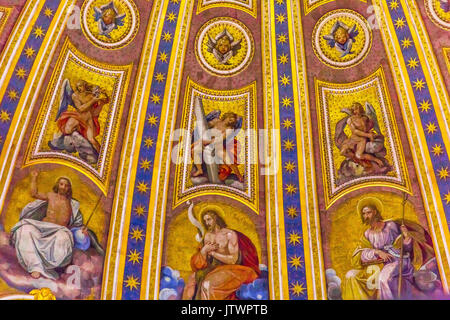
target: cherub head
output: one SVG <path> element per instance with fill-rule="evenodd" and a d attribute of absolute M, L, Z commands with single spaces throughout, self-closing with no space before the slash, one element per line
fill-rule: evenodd
<path fill-rule="evenodd" d="M 107 25 L 113 24 L 117 15 L 115 10 L 112 8 L 108 8 L 103 12 L 102 17 L 103 22 Z"/>
<path fill-rule="evenodd" d="M 351 109 L 354 115 L 360 116 L 364 114 L 365 112 L 365 111 L 362 105 L 358 102 L 354 102 L 352 105 Z"/>
<path fill-rule="evenodd" d="M 228 112 L 224 114 L 223 114 L 221 118 L 221 119 L 227 127 L 230 127 L 235 128 L 237 124 L 238 120 L 238 117 L 236 113 L 232 112 Z"/>
<path fill-rule="evenodd" d="M 222 54 L 225 54 L 231 50 L 231 40 L 226 34 L 219 39 L 217 40 L 216 49 L 218 51 Z"/>
<path fill-rule="evenodd" d="M 335 30 L 335 31 L 333 35 L 335 41 L 340 44 L 343 45 L 349 40 L 350 36 L 348 32 L 344 27 L 340 26 Z"/>
<path fill-rule="evenodd" d="M 86 81 L 82 80 L 78 80 L 80 81 L 77 81 L 76 86 L 76 90 L 81 93 L 84 92 L 89 91 L 89 87 Z"/>

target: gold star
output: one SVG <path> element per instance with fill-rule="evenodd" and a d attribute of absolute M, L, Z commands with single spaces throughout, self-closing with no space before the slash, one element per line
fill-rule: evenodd
<path fill-rule="evenodd" d="M 0 121 L 2 122 L 6 122 L 10 120 L 10 115 L 7 111 L 1 110 L 0 113 Z"/>
<path fill-rule="evenodd" d="M 43 28 L 40 26 L 39 26 L 35 28 L 34 34 L 36 39 L 38 38 L 42 38 L 43 37 L 45 33 Z"/>
<path fill-rule="evenodd" d="M 298 216 L 298 211 L 296 207 L 290 206 L 292 207 L 287 208 L 287 212 L 288 216 L 294 219 L 295 218 Z"/>
<path fill-rule="evenodd" d="M 30 46 L 26 48 L 24 52 L 24 53 L 27 58 L 31 58 L 35 55 L 35 51 L 33 47 Z"/>
<path fill-rule="evenodd" d="M 137 281 L 140 279 L 133 277 L 135 276 L 128 276 L 126 281 L 126 287 L 130 288 L 131 291 L 138 288 L 136 287 L 141 284 Z"/>
<path fill-rule="evenodd" d="M 422 112 L 426 112 L 426 113 L 430 110 L 431 106 L 430 102 L 428 101 L 430 100 L 423 100 L 420 105 L 421 106 L 419 106 Z"/>
<path fill-rule="evenodd" d="M 407 39 L 406 37 L 401 41 L 402 43 L 402 45 L 404 49 L 406 49 L 410 47 L 411 45 L 412 47 L 412 42 L 410 38 L 408 37 Z"/>
<path fill-rule="evenodd" d="M 408 67 L 415 70 L 415 69 L 419 64 L 419 63 L 416 58 L 410 58 L 408 61 Z"/>
<path fill-rule="evenodd" d="M 433 134 L 437 131 L 437 127 L 435 123 L 431 122 L 426 125 L 426 129 L 428 134 Z"/>
<path fill-rule="evenodd" d="M 400 19 L 399 17 L 396 21 L 395 19 L 395 25 L 397 29 L 402 28 L 405 26 L 405 22 L 402 16 Z"/>
<path fill-rule="evenodd" d="M 282 122 L 284 123 L 282 124 L 285 129 L 289 129 L 293 127 L 293 123 L 291 119 L 286 119 Z"/>
<path fill-rule="evenodd" d="M 155 78 L 159 84 L 160 83 L 163 82 L 165 79 L 165 75 L 162 73 L 157 73 L 155 77 Z"/>
<path fill-rule="evenodd" d="M 167 32 L 165 32 L 163 36 L 163 40 L 167 42 L 171 41 L 172 37 L 171 33 Z"/>
<path fill-rule="evenodd" d="M 134 209 L 135 213 L 139 216 L 143 216 L 145 213 L 145 207 L 141 205 L 138 206 Z"/>
<path fill-rule="evenodd" d="M 147 159 L 141 161 L 140 168 L 144 170 L 145 171 L 149 170 L 151 166 L 152 162 Z"/>
<path fill-rule="evenodd" d="M 303 295 L 306 289 L 306 288 L 303 287 L 304 284 L 297 281 L 296 283 L 292 283 L 292 287 L 290 289 L 293 293 L 294 295 L 299 296 Z"/>
<path fill-rule="evenodd" d="M 147 148 L 151 148 L 154 144 L 154 142 L 152 138 L 150 137 L 149 137 L 144 140 L 144 144 Z"/>
<path fill-rule="evenodd" d="M 284 22 L 285 22 L 286 18 L 287 17 L 283 14 L 277 14 L 276 21 L 281 24 Z"/>
<path fill-rule="evenodd" d="M 295 246 L 298 244 L 300 244 L 301 236 L 298 234 L 294 232 L 293 232 L 289 234 L 289 244 L 291 244 Z"/>
<path fill-rule="evenodd" d="M 134 229 L 133 227 L 132 232 L 132 239 L 136 240 L 136 242 L 144 240 L 143 239 L 143 230 L 137 227 L 137 228 Z"/>
<path fill-rule="evenodd" d="M 27 74 L 26 70 L 24 68 L 20 67 L 16 70 L 16 75 L 19 79 L 24 80 Z"/>
<path fill-rule="evenodd" d="M 446 180 L 449 176 L 448 167 L 444 168 L 442 168 L 439 170 L 438 171 L 439 178 L 442 180 Z"/>
<path fill-rule="evenodd" d="M 303 262 L 301 257 L 299 257 L 296 255 L 292 257 L 291 257 L 289 261 L 289 262 L 293 268 L 294 267 L 297 271 L 298 268 L 302 268 L 302 262 Z"/>
<path fill-rule="evenodd" d="M 397 0 L 394 0 L 390 2 L 390 6 L 391 10 L 395 10 L 398 9 L 399 4 L 398 4 Z"/>
<path fill-rule="evenodd" d="M 283 147 L 285 151 L 292 151 L 294 149 L 295 145 L 292 140 L 287 139 L 283 141 Z"/>
<path fill-rule="evenodd" d="M 50 18 L 53 14 L 53 12 L 50 8 L 46 7 L 44 13 L 44 15 L 48 18 Z"/>
<path fill-rule="evenodd" d="M 283 75 L 280 79 L 280 81 L 284 87 L 285 86 L 290 85 L 290 77 L 285 75 L 284 73 Z"/>
<path fill-rule="evenodd" d="M 278 35 L 277 39 L 279 43 L 283 44 L 286 43 L 287 39 L 286 35 L 285 34 L 281 34 L 279 35 Z"/>
<path fill-rule="evenodd" d="M 294 162 L 288 161 L 287 163 L 286 161 L 284 168 L 288 173 L 292 173 L 296 171 L 295 170 L 296 166 Z"/>
<path fill-rule="evenodd" d="M 160 52 L 159 59 L 159 61 L 167 63 L 168 56 L 166 52 Z"/>
<path fill-rule="evenodd" d="M 295 185 L 291 184 L 287 184 L 285 187 L 285 191 L 290 195 L 296 194 L 297 192 L 297 187 Z"/>
<path fill-rule="evenodd" d="M 292 102 L 291 98 L 287 97 L 285 97 L 284 99 L 283 97 L 282 104 L 283 106 L 287 108 L 291 106 Z"/>
<path fill-rule="evenodd" d="M 167 17 L 167 20 L 170 22 L 174 22 L 176 19 L 176 15 L 172 12 L 170 12 Z"/>
<path fill-rule="evenodd" d="M 136 251 L 136 248 L 134 251 L 130 250 L 128 257 L 129 258 L 128 262 L 132 262 L 133 264 L 138 263 L 139 265 L 141 257 L 141 253 Z"/>
<path fill-rule="evenodd" d="M 158 121 L 158 117 L 154 114 L 152 114 L 152 116 L 151 114 L 147 120 L 148 124 L 152 126 L 152 127 L 157 125 Z"/>
<path fill-rule="evenodd" d="M 148 192 L 149 187 L 148 186 L 147 184 L 143 182 L 139 182 L 138 187 L 137 185 L 137 189 L 140 193 L 144 193 Z"/>
<path fill-rule="evenodd" d="M 18 99 L 19 95 L 17 91 L 13 90 L 9 90 L 8 93 L 8 98 L 12 101 L 14 101 Z"/>
<path fill-rule="evenodd" d="M 444 152 L 442 146 L 443 145 L 438 144 L 440 145 L 435 144 L 435 145 L 432 150 L 432 151 L 435 157 L 436 156 L 440 156 Z"/>
<path fill-rule="evenodd" d="M 423 80 L 421 79 L 417 79 L 414 83 L 413 81 L 413 85 L 415 89 L 420 91 L 424 88 L 425 84 Z"/>
<path fill-rule="evenodd" d="M 179 0 L 171 0 L 172 3 L 178 4 L 179 2 Z"/>
<path fill-rule="evenodd" d="M 285 64 L 288 62 L 288 58 L 287 54 L 283 54 L 279 56 L 279 62 L 284 65 Z"/>
<path fill-rule="evenodd" d="M 160 96 L 156 94 L 152 94 L 151 101 L 155 104 L 159 104 L 161 100 L 161 97 Z"/>
<path fill-rule="evenodd" d="M 447 205 L 448 204 L 450 203 L 450 192 L 449 192 L 444 196 L 444 201 L 445 199 Z"/>

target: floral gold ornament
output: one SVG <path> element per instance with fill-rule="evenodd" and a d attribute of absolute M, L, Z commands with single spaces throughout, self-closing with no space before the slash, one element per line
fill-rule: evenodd
<path fill-rule="evenodd" d="M 210 73 L 214 75 L 227 77 L 235 75 L 244 70 L 251 63 L 254 53 L 254 42 L 251 34 L 249 30 L 244 24 L 237 20 L 230 18 L 224 17 L 213 19 L 204 24 L 199 31 L 196 38 L 196 57 L 203 68 Z"/>
<path fill-rule="evenodd" d="M 361 62 L 366 56 L 370 50 L 372 39 L 372 33 L 369 25 L 366 19 L 355 11 L 344 9 L 338 9 L 325 14 L 317 23 L 313 31 L 313 48 L 316 55 L 323 63 L 333 68 L 341 69 L 353 67 Z"/>
<path fill-rule="evenodd" d="M 81 10 L 82 22 L 82 30 L 89 41 L 100 48 L 109 50 L 122 48 L 130 43 L 136 35 L 139 27 L 139 12 L 132 0 L 88 0 L 83 5 Z"/>

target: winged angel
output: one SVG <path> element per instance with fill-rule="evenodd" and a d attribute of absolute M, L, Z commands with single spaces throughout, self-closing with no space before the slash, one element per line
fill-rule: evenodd
<path fill-rule="evenodd" d="M 226 27 L 222 32 L 217 35 L 213 40 L 208 33 L 207 51 L 212 53 L 220 64 L 229 64 L 229 60 L 238 53 L 241 48 L 241 43 L 242 39 L 236 40 L 234 38 L 228 31 Z"/>
<path fill-rule="evenodd" d="M 345 108 L 341 111 L 347 115 L 337 123 L 335 130 L 335 142 L 340 152 L 347 159 L 342 162 L 339 172 L 341 179 L 345 180 L 371 174 L 385 174 L 392 170 L 391 166 L 385 158 L 387 152 L 384 143 L 385 138 L 381 132 L 375 110 L 371 104 L 366 101 L 364 109 L 360 103 L 354 102 L 350 109 Z M 345 131 L 347 125 L 352 134 L 348 137 Z"/>
<path fill-rule="evenodd" d="M 126 16 L 126 14 L 119 14 L 118 10 L 115 5 L 113 1 L 107 4 L 100 7 L 101 8 L 94 7 L 94 15 L 95 21 L 98 21 L 99 34 L 110 38 L 110 33 L 119 27 L 124 25 L 124 19 Z"/>
<path fill-rule="evenodd" d="M 196 185 L 204 183 L 223 184 L 231 185 L 242 190 L 244 179 L 238 165 L 238 159 L 240 151 L 240 144 L 237 137 L 242 128 L 243 123 L 243 119 L 233 112 L 229 112 L 223 113 L 219 110 L 214 110 L 205 116 L 201 98 L 195 97 L 194 113 L 197 119 L 193 137 L 193 142 L 191 146 L 191 151 L 194 162 L 194 167 L 191 176 L 191 181 Z"/>
<path fill-rule="evenodd" d="M 78 152 L 79 157 L 92 164 L 97 162 L 101 146 L 96 139 L 100 132 L 100 125 L 98 119 L 100 113 L 104 105 L 109 103 L 109 98 L 105 91 L 99 87 L 90 84 L 83 80 L 79 80 L 76 84 L 75 89 L 73 89 L 68 79 L 65 79 L 61 88 L 60 103 L 59 109 L 56 118 L 57 125 L 60 132 L 56 134 L 53 140 L 48 143 L 51 149 L 74 153 Z M 69 110 L 69 106 L 76 110 Z"/>
<path fill-rule="evenodd" d="M 333 26 L 331 30 L 330 34 L 323 36 L 324 39 L 327 40 L 328 44 L 331 48 L 335 47 L 341 54 L 341 58 L 342 58 L 349 54 L 353 54 L 352 47 L 356 37 L 359 33 L 356 28 L 356 24 L 351 28 L 344 23 L 339 21 L 337 21 Z"/>

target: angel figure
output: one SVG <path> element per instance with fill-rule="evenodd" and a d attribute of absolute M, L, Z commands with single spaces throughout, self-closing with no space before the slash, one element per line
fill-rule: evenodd
<path fill-rule="evenodd" d="M 197 125 L 194 131 L 193 142 L 191 146 L 191 153 L 194 160 L 194 167 L 191 175 L 191 179 L 194 184 L 208 182 L 216 184 L 233 184 L 237 187 L 242 189 L 244 178 L 238 167 L 238 158 L 240 151 L 240 144 L 237 138 L 236 138 L 242 128 L 243 119 L 233 112 L 222 113 L 220 110 L 214 110 L 205 116 L 204 113 L 201 98 L 196 99 L 195 113 L 197 120 Z"/>
<path fill-rule="evenodd" d="M 100 132 L 100 125 L 98 119 L 100 113 L 104 105 L 110 101 L 108 96 L 104 90 L 97 86 L 92 85 L 83 80 L 77 82 L 74 91 L 68 79 L 64 79 L 61 91 L 60 106 L 56 118 L 57 125 L 60 131 L 59 135 L 49 142 L 49 146 L 54 150 L 63 150 L 71 153 L 78 152 L 81 158 L 91 163 L 96 163 L 101 146 L 96 139 Z M 74 111 L 68 111 L 69 106 L 74 107 Z"/>
<path fill-rule="evenodd" d="M 337 21 L 333 26 L 331 30 L 330 34 L 323 36 L 324 39 L 327 40 L 328 44 L 331 48 L 336 48 L 341 54 L 341 58 L 342 58 L 349 54 L 353 54 L 352 47 L 356 37 L 359 33 L 356 28 L 356 24 L 351 28 L 344 23 L 339 21 Z"/>
<path fill-rule="evenodd" d="M 236 41 L 233 36 L 229 33 L 226 27 L 222 32 L 217 35 L 213 40 L 209 34 L 208 35 L 207 51 L 212 53 L 220 64 L 224 64 L 228 65 L 231 58 L 236 55 L 241 48 L 241 43 L 242 39 Z"/>
<path fill-rule="evenodd" d="M 341 109 L 347 116 L 339 121 L 336 126 L 335 133 L 335 142 L 341 154 L 347 158 L 341 165 L 339 172 L 341 177 L 353 178 L 359 176 L 367 174 L 384 174 L 393 170 L 385 158 L 387 152 L 384 143 L 385 138 L 381 133 L 375 110 L 372 105 L 366 102 L 365 108 L 358 102 L 354 102 L 350 109 Z M 351 132 L 350 138 L 344 131 L 347 125 Z"/>
<path fill-rule="evenodd" d="M 110 33 L 119 27 L 124 25 L 124 19 L 126 16 L 126 14 L 119 14 L 118 10 L 115 6 L 114 2 L 112 1 L 106 5 L 99 7 L 101 8 L 94 7 L 94 15 L 95 21 L 98 21 L 99 34 L 110 38 Z"/>
<path fill-rule="evenodd" d="M 448 12 L 450 11 L 450 2 L 447 0 L 439 0 L 440 4 L 441 7 L 443 11 L 447 13 Z"/>

